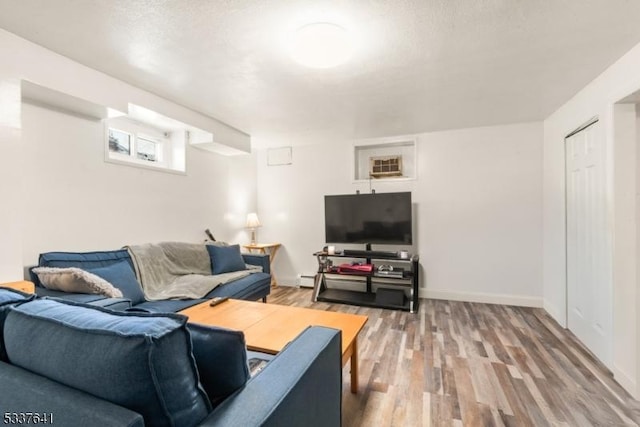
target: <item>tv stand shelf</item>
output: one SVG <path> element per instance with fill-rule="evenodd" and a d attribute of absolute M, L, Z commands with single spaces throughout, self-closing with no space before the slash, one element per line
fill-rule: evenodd
<path fill-rule="evenodd" d="M 419 282 L 419 257 L 415 255 L 408 257 L 400 257 L 395 254 L 378 251 L 357 251 L 357 255 L 353 255 L 356 251 L 330 254 L 324 251 L 314 253 L 318 262 L 318 271 L 315 277 L 313 296 L 313 301 L 353 304 L 363 306 L 405 310 L 413 313 L 417 312 L 419 304 L 418 286 Z M 371 273 L 337 272 L 332 265 L 334 259 L 364 259 L 367 264 L 385 264 L 390 263 L 402 265 L 404 269 L 402 277 L 387 275 L 378 272 L 375 266 Z M 327 281 L 346 284 L 362 288 L 362 290 L 331 288 L 327 286 Z M 380 297 L 386 293 L 392 293 L 393 299 Z M 377 291 L 384 289 L 383 293 L 377 294 L 373 289 L 373 285 L 377 285 Z M 400 290 L 403 298 L 397 298 Z"/>

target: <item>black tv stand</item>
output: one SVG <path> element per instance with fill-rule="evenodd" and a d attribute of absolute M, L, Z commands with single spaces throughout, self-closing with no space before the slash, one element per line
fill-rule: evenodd
<path fill-rule="evenodd" d="M 405 310 L 413 313 L 417 312 L 419 305 L 419 259 L 418 255 L 402 257 L 396 252 L 380 251 L 371 251 L 371 245 L 366 245 L 367 250 L 345 250 L 339 253 L 330 254 L 324 251 L 314 253 L 318 262 L 318 270 L 314 282 L 313 301 L 344 303 L 365 306 Z M 357 260 L 365 259 L 366 264 L 374 264 L 373 271 L 364 273 L 339 271 L 333 264 L 334 259 L 343 263 L 347 263 L 349 258 Z M 379 265 L 395 265 L 394 271 L 377 271 Z M 328 286 L 327 281 L 345 285 L 341 288 Z M 348 284 L 351 289 L 344 289 Z"/>

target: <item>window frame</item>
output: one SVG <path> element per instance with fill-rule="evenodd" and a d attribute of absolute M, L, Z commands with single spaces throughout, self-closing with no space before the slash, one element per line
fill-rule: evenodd
<path fill-rule="evenodd" d="M 105 142 L 104 151 L 105 149 L 104 158 L 105 162 L 175 174 L 186 175 L 186 164 L 184 170 L 176 169 L 171 166 L 172 158 L 172 141 L 165 131 L 151 126 L 128 120 L 124 122 L 122 120 L 110 123 L 107 119 L 104 123 Z M 130 135 L 130 150 L 129 154 L 125 154 L 111 151 L 109 142 L 111 130 Z M 154 143 L 158 148 L 158 161 L 151 161 L 138 158 L 138 139 L 140 139 Z M 151 133 L 157 133 L 164 134 L 163 138 L 151 135 Z M 146 133 L 145 128 L 149 130 Z"/>
<path fill-rule="evenodd" d="M 131 155 L 132 147 L 132 143 L 133 135 L 129 132 L 119 129 L 111 127 L 110 126 L 107 133 L 108 145 L 108 149 L 110 153 L 112 153 L 116 155 L 129 156 Z M 127 135 L 128 137 L 128 154 L 120 153 L 117 151 L 112 151 L 111 148 L 111 132 L 113 131 L 122 134 Z"/>
<path fill-rule="evenodd" d="M 138 133 L 135 137 L 136 141 L 134 146 L 135 150 L 135 156 L 138 160 L 142 160 L 151 163 L 160 165 L 164 163 L 164 148 L 165 142 L 155 138 L 146 135 L 142 133 Z M 142 159 L 139 157 L 140 151 L 139 152 L 140 141 L 142 141 L 153 144 L 155 147 L 155 153 L 156 159 L 152 160 Z"/>
<path fill-rule="evenodd" d="M 417 163 L 418 154 L 417 147 L 417 136 L 413 135 L 405 135 L 401 136 L 355 140 L 352 141 L 351 154 L 351 178 L 353 183 L 364 183 L 374 179 L 378 182 L 384 181 L 389 182 L 396 182 L 416 180 L 418 176 Z M 395 173 L 391 174 L 372 174 L 373 161 L 391 158 L 398 158 L 398 164 L 401 175 Z"/>

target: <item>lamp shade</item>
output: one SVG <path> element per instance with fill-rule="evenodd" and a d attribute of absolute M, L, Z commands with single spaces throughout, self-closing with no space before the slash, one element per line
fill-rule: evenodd
<path fill-rule="evenodd" d="M 258 218 L 257 213 L 249 213 L 247 216 L 246 224 L 246 228 L 256 228 L 261 226 L 261 224 Z"/>

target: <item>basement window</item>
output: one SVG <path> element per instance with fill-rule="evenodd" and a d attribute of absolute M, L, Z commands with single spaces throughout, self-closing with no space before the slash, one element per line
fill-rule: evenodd
<path fill-rule="evenodd" d="M 136 152 L 136 157 L 141 160 L 157 163 L 162 161 L 162 142 L 153 140 L 142 136 L 137 137 Z"/>
<path fill-rule="evenodd" d="M 353 141 L 353 182 L 365 181 L 374 179 L 378 180 L 395 181 L 416 179 L 417 139 L 414 135 Z"/>
<path fill-rule="evenodd" d="M 126 117 L 119 117 L 107 121 L 105 127 L 106 132 L 105 161 L 125 165 L 164 171 L 181 173 L 185 173 L 185 152 L 188 132 L 184 129 L 164 129 Z"/>
<path fill-rule="evenodd" d="M 127 130 L 111 127 L 108 128 L 108 153 L 109 159 L 118 161 L 129 162 L 136 164 L 144 164 L 165 167 L 166 165 L 163 161 L 163 146 L 170 143 L 168 135 L 160 134 L 154 137 L 135 132 L 135 127 L 126 126 Z"/>
<path fill-rule="evenodd" d="M 115 129 L 109 128 L 109 139 L 108 143 L 110 152 L 128 156 L 131 154 L 131 143 L 132 135 L 126 132 Z"/>
<path fill-rule="evenodd" d="M 396 155 L 398 156 L 374 157 L 370 157 L 370 166 L 369 175 L 373 178 L 401 177 L 403 175 L 402 170 L 402 156 Z"/>

